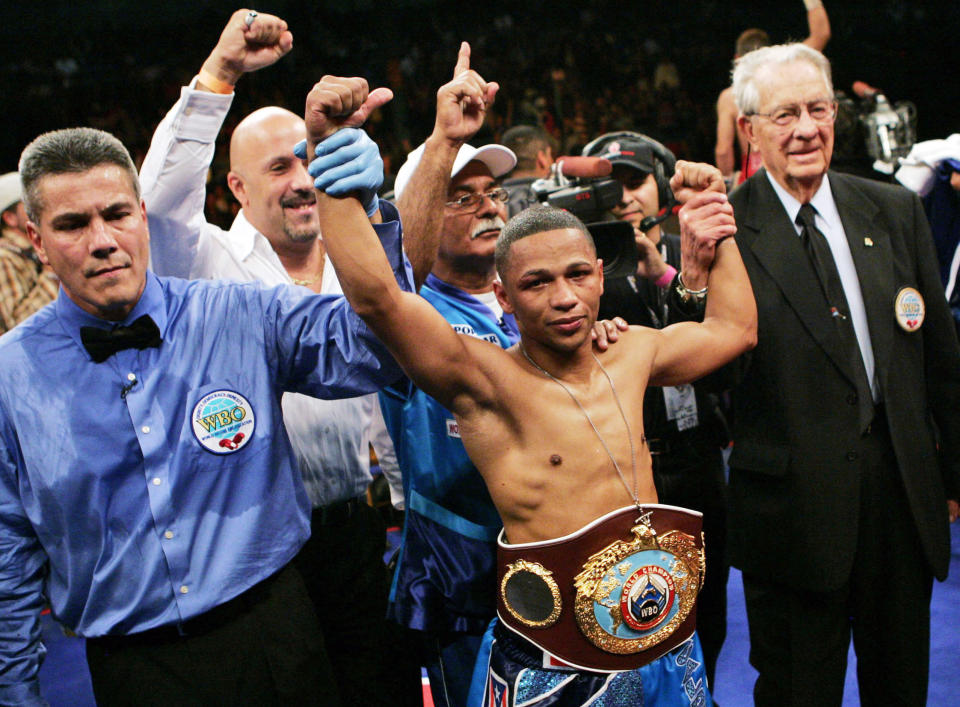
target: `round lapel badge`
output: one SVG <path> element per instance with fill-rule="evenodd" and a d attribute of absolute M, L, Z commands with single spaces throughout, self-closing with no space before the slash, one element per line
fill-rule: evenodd
<path fill-rule="evenodd" d="M 195 437 L 205 449 L 216 454 L 230 454 L 238 451 L 251 440 L 255 427 L 255 416 L 252 406 L 246 398 L 236 392 L 228 390 L 218 390 L 205 395 L 195 406 L 192 413 L 192 426 Z"/>
<path fill-rule="evenodd" d="M 925 313 L 925 304 L 922 296 L 919 291 L 912 287 L 902 287 L 897 293 L 894 306 L 897 323 L 905 332 L 914 332 L 918 330 L 924 321 Z"/>

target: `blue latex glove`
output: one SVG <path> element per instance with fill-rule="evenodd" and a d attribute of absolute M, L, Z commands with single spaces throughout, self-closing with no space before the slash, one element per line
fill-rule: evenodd
<path fill-rule="evenodd" d="M 308 172 L 314 179 L 314 186 L 332 196 L 341 197 L 356 191 L 368 217 L 372 216 L 380 208 L 377 193 L 383 182 L 383 164 L 378 147 L 362 129 L 344 127 L 317 145 L 314 159 L 308 167 Z M 294 154 L 301 159 L 306 159 L 306 141 L 302 141 L 294 147 Z"/>

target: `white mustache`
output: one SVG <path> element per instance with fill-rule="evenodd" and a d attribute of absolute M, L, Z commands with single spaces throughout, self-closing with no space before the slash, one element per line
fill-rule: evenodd
<path fill-rule="evenodd" d="M 505 222 L 499 215 L 492 218 L 485 218 L 477 224 L 470 236 L 471 240 L 477 238 L 481 233 L 492 230 L 501 230 L 505 226 Z"/>

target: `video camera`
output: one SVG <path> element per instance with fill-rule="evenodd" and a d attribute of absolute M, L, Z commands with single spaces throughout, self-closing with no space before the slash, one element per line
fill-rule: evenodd
<path fill-rule="evenodd" d="M 610 177 L 612 166 L 608 160 L 594 157 L 560 157 L 554 162 L 549 176 L 532 183 L 531 188 L 539 202 L 570 212 L 586 224 L 596 246 L 598 258 L 603 260 L 605 278 L 635 275 L 639 258 L 636 247 L 632 225 L 628 222 L 607 220 L 610 210 L 621 201 L 623 190 L 621 184 Z"/>
<path fill-rule="evenodd" d="M 837 97 L 839 108 L 837 127 L 838 145 L 840 151 L 864 150 L 872 162 L 872 169 L 885 175 L 892 175 L 900 164 L 900 160 L 908 155 L 916 139 L 916 121 L 917 113 L 915 105 L 908 101 L 900 101 L 892 105 L 882 91 L 861 81 L 855 81 L 852 86 L 853 94 L 861 100 L 857 101 L 839 91 Z M 841 136 L 852 143 L 847 145 L 839 144 Z"/>
<path fill-rule="evenodd" d="M 608 212 L 620 202 L 623 193 L 620 183 L 610 177 L 612 166 L 608 160 L 600 158 L 580 157 L 559 157 L 552 166 L 550 175 L 546 178 L 537 180 L 532 183 L 531 188 L 540 202 L 571 212 L 587 225 L 605 219 Z"/>
<path fill-rule="evenodd" d="M 901 101 L 892 106 L 884 95 L 878 92 L 873 97 L 873 110 L 860 115 L 867 132 L 867 148 L 870 155 L 874 160 L 873 169 L 886 174 L 892 174 L 899 166 L 900 160 L 908 155 L 916 139 L 916 107 L 910 101 Z"/>

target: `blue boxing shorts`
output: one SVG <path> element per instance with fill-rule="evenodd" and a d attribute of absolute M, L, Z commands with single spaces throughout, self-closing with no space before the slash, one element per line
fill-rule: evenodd
<path fill-rule="evenodd" d="M 496 621 L 494 627 L 482 707 L 579 707 L 586 704 L 592 707 L 623 707 L 629 705 L 667 707 L 708 707 L 713 704 L 708 688 L 701 646 L 696 633 L 678 646 L 655 661 L 636 669 L 609 673 L 592 672 L 563 665 L 542 650 Z"/>

